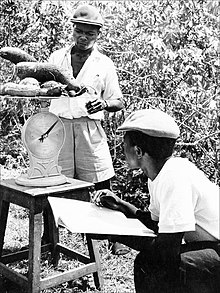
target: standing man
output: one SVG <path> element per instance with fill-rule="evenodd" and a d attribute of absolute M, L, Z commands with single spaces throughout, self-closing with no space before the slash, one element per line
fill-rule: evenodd
<path fill-rule="evenodd" d="M 66 134 L 66 139 L 59 157 L 59 164 L 62 168 L 62 173 L 69 177 L 94 183 L 96 190 L 103 189 L 110 189 L 110 180 L 114 175 L 114 170 L 105 132 L 102 127 L 101 123 L 104 117 L 104 110 L 110 112 L 116 112 L 123 108 L 122 96 L 115 67 L 111 59 L 97 51 L 96 42 L 103 24 L 103 20 L 100 14 L 96 8 L 90 5 L 83 5 L 76 9 L 71 20 L 73 24 L 73 44 L 67 48 L 63 48 L 54 52 L 49 58 L 49 62 L 59 66 L 68 71 L 73 75 L 79 85 L 83 85 L 89 90 L 80 96 L 67 97 L 51 101 L 50 111 L 60 117 L 65 126 Z M 117 250 L 122 253 L 129 251 L 124 247 L 125 251 L 118 246 Z M 112 251 L 116 251 L 116 246 L 114 246 Z"/>
<path fill-rule="evenodd" d="M 78 83 L 87 87 L 88 91 L 80 96 L 61 98 L 58 100 L 52 100 L 50 108 L 50 112 L 54 113 L 60 117 L 64 123 L 67 135 L 65 143 L 60 155 L 59 164 L 62 168 L 62 173 L 67 176 L 94 183 L 96 189 L 105 188 L 110 188 L 110 180 L 114 175 L 114 171 L 105 133 L 102 127 L 101 122 L 104 117 L 104 110 L 111 112 L 115 112 L 123 109 L 122 94 L 119 85 L 115 67 L 111 59 L 97 51 L 96 42 L 103 24 L 103 20 L 99 12 L 95 7 L 88 5 L 83 5 L 76 9 L 72 19 L 73 25 L 73 44 L 67 48 L 63 48 L 54 52 L 49 58 L 49 62 L 62 67 L 70 72 L 75 78 Z"/>

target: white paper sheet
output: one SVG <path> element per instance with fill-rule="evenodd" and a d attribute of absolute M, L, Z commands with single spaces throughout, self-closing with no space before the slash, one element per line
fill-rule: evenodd
<path fill-rule="evenodd" d="M 107 234 L 118 235 L 127 235 L 146 236 L 155 237 L 154 232 L 145 227 L 139 220 L 127 218 L 123 213 L 102 207 L 99 207 L 92 203 L 70 199 L 57 198 L 53 197 L 48 197 L 49 201 L 53 211 L 55 219 L 57 224 L 61 223 L 61 224 L 66 226 L 66 228 L 72 232 L 77 233 Z"/>

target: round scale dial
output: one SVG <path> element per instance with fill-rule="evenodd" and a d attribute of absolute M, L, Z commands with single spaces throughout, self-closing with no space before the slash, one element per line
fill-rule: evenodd
<path fill-rule="evenodd" d="M 63 123 L 57 116 L 52 113 L 48 112 L 41 112 L 36 114 L 29 118 L 23 128 L 22 134 L 23 140 L 25 145 L 28 150 L 34 157 L 42 159 L 47 159 L 51 158 L 59 152 L 63 145 L 65 136 L 65 132 Z"/>

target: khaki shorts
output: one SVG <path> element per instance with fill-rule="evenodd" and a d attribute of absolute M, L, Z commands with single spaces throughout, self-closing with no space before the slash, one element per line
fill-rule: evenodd
<path fill-rule="evenodd" d="M 75 178 L 89 182 L 95 183 L 107 180 L 114 176 L 114 171 L 106 135 L 101 125 L 101 121 L 97 120 L 92 120 L 86 117 L 82 117 L 75 119 L 69 119 L 61 118 L 64 124 L 66 132 L 66 139 L 59 155 L 58 165 L 62 167 L 62 173 L 68 177 Z"/>

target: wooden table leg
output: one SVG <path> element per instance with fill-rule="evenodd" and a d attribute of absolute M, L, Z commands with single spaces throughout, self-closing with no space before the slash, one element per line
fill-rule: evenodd
<path fill-rule="evenodd" d="M 0 199 L 0 224 L 1 222 L 0 229 L 0 258 L 2 255 L 3 247 L 4 243 L 4 239 L 6 227 L 8 215 L 9 207 L 9 203 Z"/>
<path fill-rule="evenodd" d="M 3 252 L 4 239 L 6 227 L 8 215 L 9 207 L 9 203 L 4 201 L 1 198 L 0 201 L 0 224 L 1 222 L 0 229 L 0 260 Z M 3 278 L 0 274 L 0 292 L 2 293 L 6 292 L 6 289 L 4 283 L 4 276 Z"/>
<path fill-rule="evenodd" d="M 43 214 L 44 224 L 44 230 L 42 238 L 43 242 L 52 244 L 51 245 L 51 253 L 52 263 L 55 267 L 56 266 L 58 265 L 59 257 L 59 250 L 57 249 L 57 245 L 59 242 L 59 229 L 55 222 L 53 212 L 49 203 L 48 201 L 48 204 L 44 210 Z"/>
<path fill-rule="evenodd" d="M 86 237 L 88 248 L 90 259 L 91 261 L 96 263 L 97 267 L 97 272 L 95 272 L 93 273 L 94 281 L 96 288 L 96 289 L 100 290 L 103 286 L 103 278 L 101 272 L 101 265 L 99 255 L 98 246 L 98 241 L 94 239 L 91 238 L 93 237 L 89 234 L 86 234 Z"/>
<path fill-rule="evenodd" d="M 28 293 L 40 293 L 41 289 L 40 288 L 40 269 L 41 249 L 41 245 L 42 223 L 42 212 L 35 214 L 34 208 L 33 206 L 30 210 L 29 215 L 29 249 L 28 280 Z"/>

